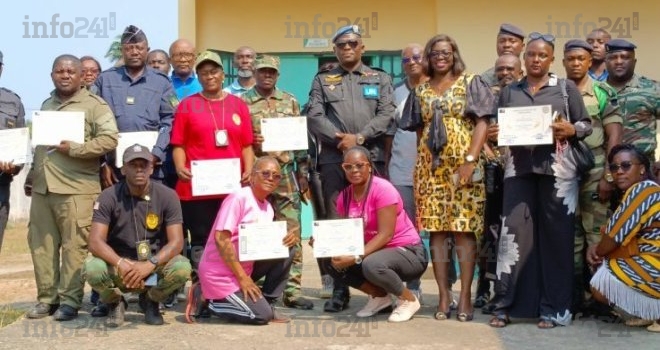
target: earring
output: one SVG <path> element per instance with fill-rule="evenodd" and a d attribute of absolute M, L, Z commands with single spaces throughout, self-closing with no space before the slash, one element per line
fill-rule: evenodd
<path fill-rule="evenodd" d="M 641 171 L 640 174 L 640 175 L 644 175 L 645 173 L 645 171 Z"/>

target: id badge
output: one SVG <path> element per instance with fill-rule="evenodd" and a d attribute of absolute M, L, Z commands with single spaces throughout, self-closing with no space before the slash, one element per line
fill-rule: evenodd
<path fill-rule="evenodd" d="M 366 85 L 368 86 L 363 86 L 363 94 L 364 98 L 369 99 L 378 99 L 379 97 L 379 90 L 378 86 L 370 85 Z"/>
<path fill-rule="evenodd" d="M 227 130 L 215 130 L 215 135 L 214 133 L 216 147 L 224 147 L 228 145 L 228 137 Z"/>
<path fill-rule="evenodd" d="M 138 261 L 144 261 L 148 260 L 151 254 L 151 249 L 148 240 L 142 240 L 144 241 L 140 241 L 136 242 L 136 246 L 137 254 Z"/>

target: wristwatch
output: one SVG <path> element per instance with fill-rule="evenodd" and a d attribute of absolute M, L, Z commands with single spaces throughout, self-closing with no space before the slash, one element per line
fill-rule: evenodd
<path fill-rule="evenodd" d="M 364 136 L 360 134 L 356 134 L 356 143 L 359 145 L 363 145 L 365 141 L 365 137 Z"/>
<path fill-rule="evenodd" d="M 614 179 L 611 173 L 610 172 L 606 172 L 604 176 L 605 180 L 609 183 L 610 183 L 610 184 L 614 182 Z"/>
<path fill-rule="evenodd" d="M 474 156 L 470 154 L 469 154 L 465 157 L 465 161 L 468 163 L 474 163 L 476 160 Z"/>
<path fill-rule="evenodd" d="M 157 256 L 153 255 L 147 260 L 153 264 L 154 264 L 155 267 L 157 267 L 159 263 L 159 258 L 158 260 Z"/>
<path fill-rule="evenodd" d="M 353 258 L 355 258 L 355 262 L 357 265 L 361 264 L 363 260 L 361 256 L 359 255 L 357 255 Z"/>

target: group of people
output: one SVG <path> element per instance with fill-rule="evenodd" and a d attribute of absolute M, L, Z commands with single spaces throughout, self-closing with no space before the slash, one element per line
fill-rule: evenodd
<path fill-rule="evenodd" d="M 286 307 L 310 309 L 315 305 L 302 295 L 301 202 L 312 197 L 317 219 L 357 218 L 363 220 L 364 255 L 317 259 L 328 299 L 323 311 L 338 312 L 348 308 L 351 286 L 369 295 L 367 303 L 356 314 L 366 318 L 391 309 L 390 322 L 408 321 L 421 309 L 420 279 L 431 260 L 438 291 L 437 321 L 450 319 L 454 309 L 459 322 L 472 321 L 476 306 L 493 316 L 490 326 L 507 327 L 511 317 L 538 318 L 539 329 L 568 325 L 576 314 L 610 308 L 631 322 L 658 332 L 660 315 L 660 192 L 654 155 L 660 93 L 659 84 L 635 73 L 635 45 L 597 28 L 584 40 L 570 40 L 563 46 L 564 79 L 549 71 L 555 57 L 555 37 L 535 32 L 527 35 L 515 25 L 502 24 L 496 36 L 496 66 L 479 75 L 468 72 L 455 39 L 445 34 L 434 36 L 425 45 L 411 44 L 402 49 L 403 81 L 395 86 L 389 74 L 361 63 L 365 49 L 358 26 L 341 27 L 332 39 L 337 63 L 322 67 L 312 81 L 308 103 L 302 108 L 293 95 L 276 88 L 281 69 L 278 56 L 257 55 L 251 47 L 240 47 L 233 56 L 239 77 L 223 90 L 225 71 L 221 57 L 214 51 L 197 52 L 188 40 L 178 39 L 167 52 L 150 49 L 144 31 L 129 25 L 121 36 L 122 64 L 104 71 L 93 57 L 57 56 L 51 75 L 55 88 L 42 110 L 85 111 L 85 143 L 63 140 L 59 145 L 37 146 L 25 193 L 32 196 L 28 241 L 33 258 L 39 303 L 26 315 L 32 319 L 53 315 L 57 321 L 75 319 L 82 302 L 84 280 L 100 295 L 94 316 L 109 316 L 108 325 L 121 326 L 127 306 L 126 292 L 136 292 L 148 324 L 163 324 L 158 304 L 187 299 L 186 320 L 213 315 L 250 325 L 289 321 L 272 306 L 280 299 Z M 498 147 L 498 111 L 509 107 L 550 106 L 553 144 Z M 285 220 L 288 231 L 281 244 L 289 248 L 288 258 L 252 262 L 238 259 L 238 233 L 240 224 Z M 242 189 L 228 195 L 196 196 L 192 190 L 192 161 L 231 158 L 240 163 Z M 311 151 L 264 152 L 261 122 L 264 118 L 307 116 Z M 0 89 L 2 129 L 24 126 L 23 108 L 12 93 Z M 119 132 L 156 131 L 159 138 L 152 149 L 136 143 L 121 154 L 115 154 Z M 3 162 L 0 193 L 6 222 L 9 182 L 22 166 Z M 454 261 L 458 261 L 462 289 L 456 302 L 450 287 L 458 279 Z M 477 295 L 472 299 L 472 280 L 478 265 Z M 419 233 L 430 234 L 428 252 Z M 186 297 L 182 288 L 190 278 L 193 282 Z M 122 157 L 123 167 L 116 168 L 116 157 Z"/>

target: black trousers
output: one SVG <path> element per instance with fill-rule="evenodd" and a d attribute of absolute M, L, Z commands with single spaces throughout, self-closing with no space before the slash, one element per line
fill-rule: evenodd
<path fill-rule="evenodd" d="M 499 240 L 497 274 L 495 303 L 496 311 L 505 311 L 513 316 L 526 318 L 544 316 L 564 318 L 570 315 L 572 295 L 574 260 L 573 262 L 575 208 L 577 204 L 577 179 L 562 180 L 550 175 L 528 174 L 507 178 L 504 182 L 503 223 Z"/>
<path fill-rule="evenodd" d="M 188 253 L 183 255 L 188 256 L 193 268 L 193 279 L 196 280 L 196 272 L 200 261 L 208 238 L 222 202 L 222 199 L 205 199 L 203 200 L 197 200 L 181 201 L 183 219 L 184 239 L 184 249 Z"/>

